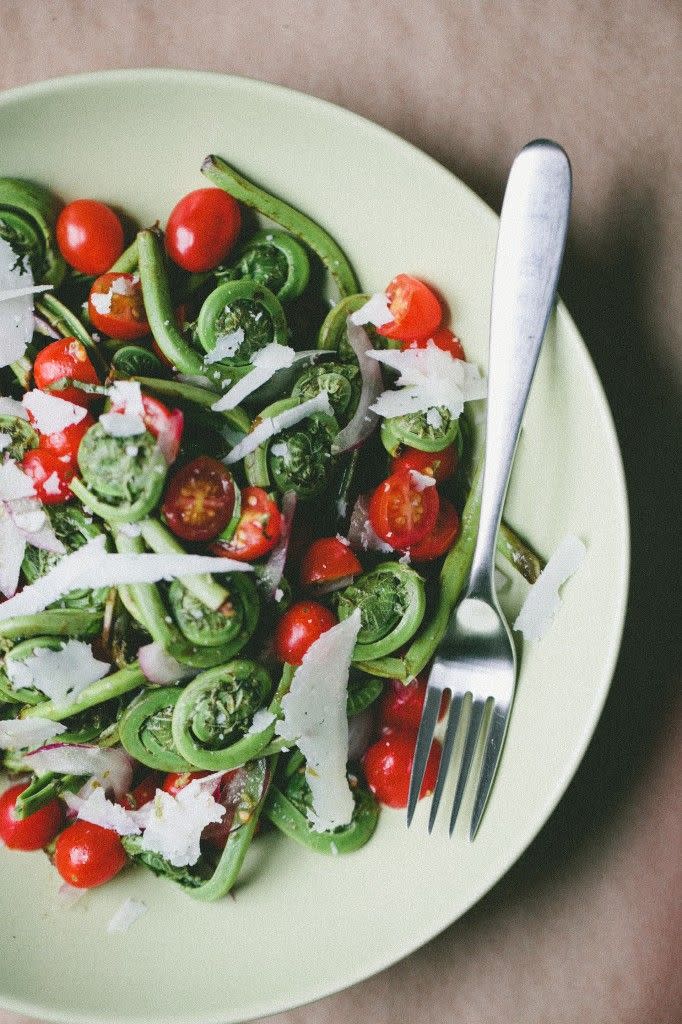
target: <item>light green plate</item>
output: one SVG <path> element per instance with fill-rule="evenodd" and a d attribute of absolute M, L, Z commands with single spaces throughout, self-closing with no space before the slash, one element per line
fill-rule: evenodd
<path fill-rule="evenodd" d="M 567 311 L 561 305 L 548 333 L 528 408 L 508 502 L 508 517 L 546 554 L 569 529 L 589 546 L 586 562 L 564 591 L 564 604 L 550 632 L 537 647 L 524 646 L 518 693 L 499 776 L 477 840 L 426 834 L 424 811 L 407 832 L 403 813 L 384 812 L 374 841 L 348 858 L 323 859 L 274 834 L 255 843 L 234 899 L 203 906 L 147 872 L 129 871 L 67 910 L 59 904 L 57 875 L 42 854 L 0 853 L 0 1004 L 35 1016 L 67 1021 L 235 1022 L 292 1007 L 350 985 L 399 959 L 454 921 L 498 880 L 540 829 L 564 791 L 586 748 L 604 702 L 618 650 L 626 598 L 629 553 L 626 497 L 620 455 L 607 403 L 590 358 Z M 375 125 L 324 102 L 263 83 L 198 73 L 144 70 L 70 78 L 12 91 L 0 98 L 0 174 L 30 177 L 51 186 L 66 198 L 99 197 L 129 211 L 141 224 L 164 221 L 179 196 L 206 183 L 198 171 L 205 154 L 219 153 L 265 186 L 288 198 L 331 230 L 351 258 L 366 289 L 380 289 L 399 271 L 414 273 L 437 283 L 451 305 L 452 321 L 470 357 L 484 364 L 497 218 L 468 188 L 428 157 Z M 125 934 L 107 935 L 107 920 L 127 895 L 147 903 L 148 912 Z M 519 604 L 521 589 L 508 596 L 508 605 Z"/>

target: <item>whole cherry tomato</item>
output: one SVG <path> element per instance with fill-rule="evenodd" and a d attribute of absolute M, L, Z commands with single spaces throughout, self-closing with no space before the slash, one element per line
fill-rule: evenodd
<path fill-rule="evenodd" d="M 433 530 L 420 541 L 409 548 L 410 559 L 415 562 L 429 561 L 442 556 L 451 548 L 460 534 L 461 526 L 459 516 L 455 508 L 447 498 L 441 498 L 437 520 Z"/>
<path fill-rule="evenodd" d="M 456 359 L 465 360 L 465 355 L 464 350 L 460 341 L 451 331 L 446 328 L 440 328 L 429 338 L 422 338 L 418 340 L 412 339 L 408 341 L 403 341 L 402 347 L 403 351 L 408 349 L 421 348 L 425 348 L 429 340 L 433 341 L 437 348 L 449 353 Z"/>
<path fill-rule="evenodd" d="M 66 456 L 59 456 L 52 451 L 40 447 L 26 453 L 20 466 L 26 474 L 31 477 L 36 495 L 44 503 L 50 505 L 62 504 L 73 496 L 69 483 L 75 474 L 75 465 L 70 461 L 61 461 Z"/>
<path fill-rule="evenodd" d="M 133 790 L 123 795 L 117 802 L 122 806 L 128 810 L 136 810 L 153 800 L 157 789 L 161 783 L 161 777 L 158 773 L 154 772 L 144 777 L 133 789 Z"/>
<path fill-rule="evenodd" d="M 62 878 L 69 884 L 77 888 L 91 888 L 105 883 L 115 876 L 126 864 L 127 857 L 118 834 L 113 831 L 83 820 L 76 820 L 59 835 L 55 845 L 54 864 Z"/>
<path fill-rule="evenodd" d="M 151 332 L 147 320 L 139 278 L 133 274 L 107 272 L 96 279 L 91 286 L 88 302 L 88 315 L 94 326 L 105 335 L 120 340 L 132 340 L 141 338 Z"/>
<path fill-rule="evenodd" d="M 226 258 L 235 242 L 241 228 L 241 216 L 239 206 L 234 198 L 219 188 L 204 188 L 190 192 L 177 203 L 170 215 L 165 234 L 166 249 L 172 260 L 185 270 L 196 273 L 213 269 Z"/>
<path fill-rule="evenodd" d="M 439 506 L 439 497 L 435 486 L 420 487 L 410 472 L 399 472 L 391 475 L 377 487 L 370 498 L 369 509 L 370 524 L 378 536 L 395 549 L 404 550 L 419 542 L 435 527 Z"/>
<path fill-rule="evenodd" d="M 217 460 L 208 456 L 200 456 L 178 470 L 171 479 L 166 491 L 162 506 L 163 517 L 173 533 L 180 538 L 191 541 L 212 541 L 227 525 L 231 519 L 235 503 L 235 489 L 232 476 L 228 469 Z"/>
<path fill-rule="evenodd" d="M 282 518 L 277 503 L 260 487 L 248 487 L 242 490 L 242 501 L 240 519 L 231 541 L 218 541 L 211 550 L 217 555 L 231 558 L 241 561 L 252 561 L 266 554 L 275 546 L 281 534 Z"/>
<path fill-rule="evenodd" d="M 303 559 L 300 575 L 301 583 L 305 586 L 331 582 L 350 577 L 354 577 L 362 572 L 362 566 L 348 545 L 336 537 L 319 538 L 311 544 Z"/>
<path fill-rule="evenodd" d="M 419 727 L 425 698 L 428 672 L 406 684 L 396 679 L 389 680 L 381 702 L 379 722 L 382 730 L 389 729 L 402 731 L 411 730 L 416 733 Z M 439 719 L 443 717 L 447 706 L 447 699 L 443 699 L 439 715 Z"/>
<path fill-rule="evenodd" d="M 366 751 L 362 762 L 365 775 L 369 789 L 381 803 L 393 808 L 406 808 L 408 800 L 409 785 L 416 744 L 416 734 L 411 731 L 396 731 L 386 733 Z M 437 779 L 441 750 L 440 744 L 434 740 L 427 762 L 419 798 L 427 796 L 433 791 Z"/>
<path fill-rule="evenodd" d="M 71 466 L 76 465 L 78 450 L 82 439 L 87 430 L 96 422 L 90 414 L 86 414 L 80 422 L 72 424 L 63 430 L 46 435 L 40 435 L 40 449 L 51 452 L 57 456 L 64 465 Z"/>
<path fill-rule="evenodd" d="M 418 339 L 427 339 L 433 336 L 439 327 L 443 317 L 443 310 L 439 299 L 431 289 L 421 280 L 406 274 L 400 274 L 393 279 L 386 288 L 389 308 L 393 320 L 377 329 L 380 335 L 406 342 Z"/>
<path fill-rule="evenodd" d="M 9 787 L 0 797 L 0 839 L 8 848 L 24 851 L 31 851 L 40 849 L 47 845 L 58 832 L 63 820 L 63 809 L 59 799 L 54 799 L 27 817 L 19 820 L 15 815 L 15 808 L 18 796 L 28 787 L 28 783 L 21 783 Z"/>
<path fill-rule="evenodd" d="M 97 373 L 83 344 L 75 338 L 65 338 L 54 341 L 41 350 L 35 358 L 33 369 L 35 386 L 42 390 L 48 390 L 50 385 L 64 378 L 68 378 L 95 385 L 99 383 Z M 75 388 L 67 388 L 60 391 L 56 390 L 49 393 L 79 405 L 87 407 L 98 397 Z"/>
<path fill-rule="evenodd" d="M 124 232 L 119 218 L 110 207 L 103 203 L 92 199 L 78 199 L 66 205 L 59 214 L 56 226 L 56 237 L 59 248 L 66 262 L 76 270 L 88 275 L 103 274 L 116 261 L 123 251 L 124 245 Z"/>
<path fill-rule="evenodd" d="M 300 665 L 307 650 L 322 634 L 334 626 L 337 620 L 331 611 L 319 603 L 311 601 L 302 601 L 292 605 L 279 620 L 275 631 L 274 652 L 279 661 L 295 665 Z"/>
<path fill-rule="evenodd" d="M 432 477 L 438 482 L 445 480 L 455 473 L 458 463 L 458 453 L 455 445 L 451 445 L 438 452 L 427 452 L 408 447 L 404 448 L 392 461 L 392 473 L 413 470 Z"/>

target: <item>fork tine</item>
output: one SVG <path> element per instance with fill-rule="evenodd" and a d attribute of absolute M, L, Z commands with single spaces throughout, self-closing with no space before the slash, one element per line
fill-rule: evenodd
<path fill-rule="evenodd" d="M 448 714 L 448 720 L 444 738 L 437 779 L 432 799 L 428 828 L 429 833 L 431 833 L 435 822 L 443 790 L 450 765 L 453 747 L 460 718 L 464 694 L 453 696 Z"/>
<path fill-rule="evenodd" d="M 479 827 L 496 772 L 503 746 L 510 709 L 509 703 L 504 707 L 494 704 L 489 729 L 485 743 L 485 750 L 481 770 L 480 779 L 476 793 L 469 834 L 470 842 L 474 839 Z"/>
<path fill-rule="evenodd" d="M 476 699 L 472 705 L 470 719 L 455 794 L 450 821 L 449 831 L 452 836 L 460 808 L 476 745 L 478 739 L 484 706 L 484 702 Z"/>
<path fill-rule="evenodd" d="M 410 781 L 407 814 L 407 826 L 411 823 L 417 804 L 431 747 L 441 701 L 442 692 L 435 687 L 428 685 L 418 733 Z"/>

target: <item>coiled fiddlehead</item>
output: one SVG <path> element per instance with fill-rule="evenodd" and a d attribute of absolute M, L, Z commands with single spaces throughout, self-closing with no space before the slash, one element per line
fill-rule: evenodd
<path fill-rule="evenodd" d="M 117 374 L 125 378 L 137 376 L 160 377 L 167 377 L 167 372 L 160 360 L 150 351 L 138 345 L 124 345 L 115 352 L 112 358 L 112 365 Z"/>
<path fill-rule="evenodd" d="M 71 553 L 85 545 L 88 541 L 100 535 L 100 529 L 74 505 L 44 507 L 55 534 L 65 547 L 67 553 Z M 64 556 L 28 546 L 22 564 L 22 570 L 28 583 L 32 583 L 53 569 Z M 98 611 L 103 608 L 108 592 L 108 588 L 98 588 L 94 590 L 84 589 L 72 591 L 49 607 L 56 608 L 90 609 Z"/>
<path fill-rule="evenodd" d="M 166 477 L 167 465 L 155 439 L 147 431 L 133 437 L 113 437 L 106 433 L 100 423 L 96 423 L 85 433 L 77 455 L 82 479 L 75 478 L 71 483 L 71 488 L 84 504 L 103 519 L 113 524 L 137 521 L 147 516 L 160 500 Z"/>
<path fill-rule="evenodd" d="M 305 248 L 292 236 L 282 231 L 264 229 L 259 231 L 238 249 L 236 261 L 226 270 L 219 268 L 215 271 L 216 277 L 231 280 L 249 278 L 257 284 L 264 286 L 276 295 L 280 302 L 291 300 L 301 296 L 309 280 L 310 264 Z"/>
<path fill-rule="evenodd" d="M 176 703 L 172 723 L 172 735 L 177 750 L 191 765 L 213 771 L 238 767 L 258 754 L 269 738 L 263 740 L 263 732 L 247 735 L 255 713 L 268 701 L 273 686 L 266 668 L 250 660 L 240 659 L 202 673 L 187 686 Z"/>
<path fill-rule="evenodd" d="M 222 337 L 234 336 L 233 354 L 222 357 L 218 362 L 227 370 L 231 367 L 248 365 L 253 354 L 273 342 L 285 344 L 289 338 L 285 315 L 279 300 L 269 289 L 245 277 L 238 281 L 228 281 L 215 288 L 206 298 L 200 310 L 197 322 L 197 334 L 202 347 L 210 355 Z M 242 332 L 241 341 L 237 340 L 237 332 Z"/>
<path fill-rule="evenodd" d="M 172 728 L 172 718 L 175 706 L 183 691 L 181 687 L 163 687 L 142 693 L 128 706 L 121 718 L 119 725 L 119 737 L 123 746 L 136 760 L 150 768 L 168 772 L 190 771 L 192 767 L 177 751 L 173 743 Z"/>
<path fill-rule="evenodd" d="M 396 454 L 401 444 L 427 452 L 439 451 L 455 442 L 459 436 L 459 422 L 444 406 L 433 410 L 438 415 L 430 417 L 432 411 L 411 413 L 402 416 L 383 419 L 381 427 L 381 440 L 386 450 L 392 455 Z"/>
<path fill-rule="evenodd" d="M 9 443 L 1 450 L 16 461 L 21 461 L 27 451 L 37 448 L 39 441 L 38 433 L 31 424 L 22 418 L 9 415 L 0 415 L 0 434 L 9 435 Z"/>
<path fill-rule="evenodd" d="M 326 391 L 335 416 L 341 425 L 345 424 L 352 416 L 356 408 L 362 386 L 359 367 L 355 364 L 327 363 L 323 365 L 311 366 L 299 377 L 292 391 L 292 397 L 302 401 L 312 398 L 322 391 Z"/>
<path fill-rule="evenodd" d="M 39 636 L 24 640 L 14 646 L 5 657 L 0 675 L 0 700 L 21 703 L 27 705 L 37 705 L 46 701 L 45 695 L 35 687 L 15 687 L 11 680 L 13 664 L 20 663 L 31 657 L 37 648 L 45 648 L 56 651 L 61 649 L 63 642 L 62 638 L 50 636 Z"/>
<path fill-rule="evenodd" d="M 410 640 L 421 624 L 426 606 L 424 585 L 420 576 L 412 568 L 397 562 L 386 562 L 359 577 L 348 587 L 340 593 L 337 599 L 337 612 L 340 619 L 346 619 L 358 607 L 361 612 L 361 625 L 354 653 L 354 662 L 385 657 Z"/>
<path fill-rule="evenodd" d="M 269 487 L 271 479 L 281 493 L 292 490 L 301 498 L 306 499 L 316 496 L 324 490 L 329 480 L 333 465 L 331 445 L 339 430 L 336 420 L 323 413 L 315 413 L 294 426 L 285 430 L 245 457 L 244 464 L 247 477 L 253 486 Z M 274 403 L 261 412 L 262 420 L 277 415 L 300 404 L 296 397 Z"/>
<path fill-rule="evenodd" d="M 175 620 L 182 633 L 191 643 L 201 647 L 222 647 L 236 653 L 246 644 L 255 631 L 259 619 L 260 602 L 254 581 L 247 574 L 233 573 L 221 578 L 228 591 L 228 596 L 218 610 L 212 611 L 178 580 L 173 581 L 168 590 L 168 599 Z"/>
<path fill-rule="evenodd" d="M 54 196 L 44 188 L 31 182 L 10 178 L 0 178 L 0 237 L 5 239 L 18 255 L 27 257 L 36 281 L 59 286 L 66 272 L 66 264 L 58 248 L 54 231 L 60 205 Z"/>

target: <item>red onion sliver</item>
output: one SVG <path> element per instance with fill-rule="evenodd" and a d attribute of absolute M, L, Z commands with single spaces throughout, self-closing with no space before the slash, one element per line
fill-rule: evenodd
<path fill-rule="evenodd" d="M 282 577 L 286 563 L 288 548 L 297 500 L 296 492 L 288 491 L 284 495 L 282 501 L 282 525 L 280 537 L 263 568 L 261 578 L 267 598 L 273 599 Z"/>
<path fill-rule="evenodd" d="M 394 549 L 378 537 L 371 525 L 368 514 L 369 504 L 369 495 L 360 495 L 355 502 L 351 516 L 348 533 L 348 540 L 352 549 L 359 552 L 366 551 L 376 551 L 384 553 L 392 553 Z"/>
<path fill-rule="evenodd" d="M 173 657 L 167 653 L 159 642 L 154 641 L 138 649 L 138 658 L 141 670 L 149 681 L 156 684 L 169 684 L 198 674 L 191 668 L 181 664 Z"/>
<path fill-rule="evenodd" d="M 168 420 L 158 435 L 157 442 L 167 464 L 171 465 L 177 457 L 181 442 L 184 423 L 184 413 L 179 409 L 173 409 Z"/>
<path fill-rule="evenodd" d="M 349 343 L 357 356 L 362 377 L 362 388 L 357 408 L 352 418 L 337 436 L 332 445 L 332 455 L 340 454 L 358 447 L 371 435 L 380 417 L 369 408 L 384 390 L 380 366 L 376 360 L 367 358 L 366 354 L 372 347 L 368 334 L 362 327 L 354 324 L 349 317 L 347 321 L 347 331 Z"/>
<path fill-rule="evenodd" d="M 347 576 L 332 580 L 320 584 L 316 584 L 313 588 L 316 594 L 321 595 L 331 593 L 349 586 L 353 583 L 354 577 L 352 576 Z"/>

